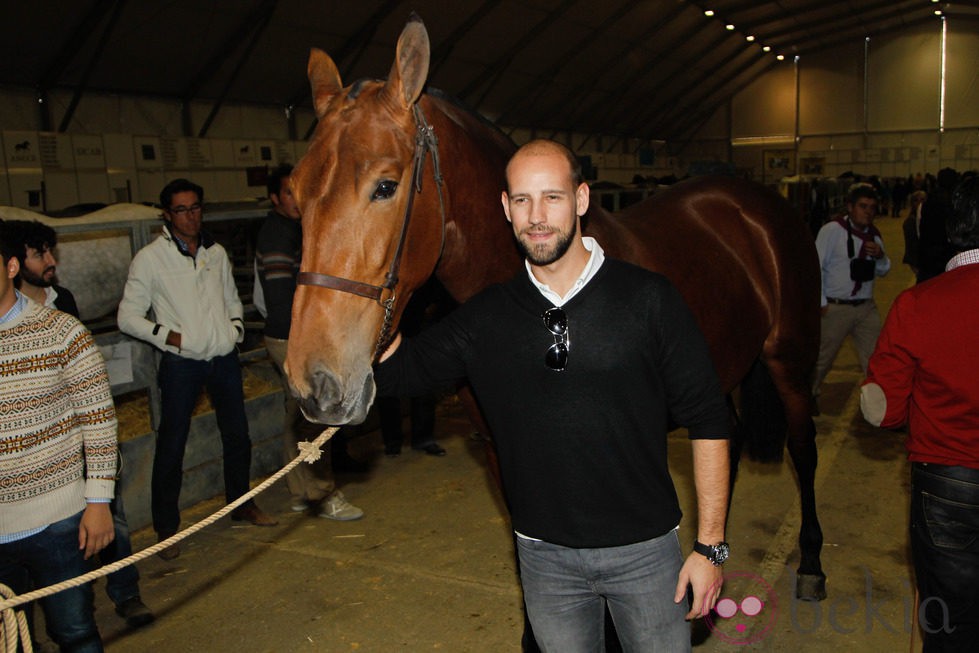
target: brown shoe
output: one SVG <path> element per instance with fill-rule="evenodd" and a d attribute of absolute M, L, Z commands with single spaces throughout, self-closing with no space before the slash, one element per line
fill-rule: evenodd
<path fill-rule="evenodd" d="M 178 544 L 174 544 L 156 553 L 163 561 L 170 561 L 176 559 L 180 554 L 180 549 Z M 173 533 L 168 535 L 158 534 L 158 542 L 161 542 L 172 537 Z"/>
<path fill-rule="evenodd" d="M 174 544 L 158 552 L 157 554 L 162 560 L 166 561 L 170 561 L 176 559 L 180 554 L 180 550 L 178 545 Z"/>
<path fill-rule="evenodd" d="M 259 508 L 253 503 L 248 503 L 232 511 L 231 518 L 234 521 L 247 521 L 256 526 L 269 527 L 277 525 L 277 521 Z"/>

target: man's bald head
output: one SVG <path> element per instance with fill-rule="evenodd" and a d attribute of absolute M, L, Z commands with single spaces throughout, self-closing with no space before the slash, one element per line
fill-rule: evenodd
<path fill-rule="evenodd" d="M 552 140 L 544 139 L 537 139 L 529 142 L 520 147 L 511 158 L 506 170 L 507 184 L 507 192 L 510 193 L 510 168 L 512 163 L 519 158 L 527 157 L 553 155 L 557 154 L 568 160 L 569 172 L 573 188 L 577 188 L 583 181 L 580 162 L 571 150 L 562 144 Z"/>

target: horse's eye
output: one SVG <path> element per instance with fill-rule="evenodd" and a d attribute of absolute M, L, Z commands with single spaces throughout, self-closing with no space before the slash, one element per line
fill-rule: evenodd
<path fill-rule="evenodd" d="M 391 180 L 383 180 L 377 184 L 371 198 L 371 201 L 389 199 L 394 195 L 398 186 L 398 182 Z"/>

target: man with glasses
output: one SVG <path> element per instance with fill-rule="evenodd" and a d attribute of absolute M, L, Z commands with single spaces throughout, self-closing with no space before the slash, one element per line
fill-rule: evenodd
<path fill-rule="evenodd" d="M 690 630 L 685 620 L 705 615 L 717 601 L 728 545 L 723 542 L 728 491 L 728 414 L 718 379 L 699 328 L 679 294 L 665 277 L 605 256 L 594 238 L 581 236 L 580 218 L 588 209 L 589 191 L 573 153 L 560 144 L 539 139 L 521 147 L 509 163 L 502 205 L 527 264 L 510 282 L 488 288 L 434 326 L 412 339 L 396 338 L 374 370 L 379 394 L 417 394 L 445 380 L 468 376 L 493 433 L 516 540 L 526 607 L 538 643 L 544 651 L 601 651 L 606 604 L 625 650 L 690 650 Z M 667 462 L 667 429 L 671 422 L 688 429 L 692 444 L 698 507 L 697 545 L 684 562 L 676 532 L 681 514 Z M 692 607 L 687 605 L 688 588 L 692 590 Z"/>
<path fill-rule="evenodd" d="M 161 542 L 176 533 L 180 526 L 179 503 L 183 466 L 183 458 L 193 410 L 202 387 L 206 387 L 216 414 L 222 442 L 226 500 L 230 503 L 249 491 L 251 448 L 245 412 L 241 370 L 235 345 L 244 339 L 243 311 L 226 251 L 202 230 L 204 189 L 183 178 L 170 182 L 160 193 L 164 224 L 161 235 L 137 253 L 131 264 L 123 298 L 117 311 L 120 330 L 155 346 L 163 352 L 158 373 L 162 404 L 153 467 L 151 504 L 154 528 Z M 250 501 L 232 512 L 232 519 L 270 527 L 278 523 Z M 167 561 L 180 555 L 175 544 L 158 554 Z M 152 309 L 153 320 L 146 317 Z"/>

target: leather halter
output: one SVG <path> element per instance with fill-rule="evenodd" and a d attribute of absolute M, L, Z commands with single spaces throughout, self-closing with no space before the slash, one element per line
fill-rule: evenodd
<path fill-rule="evenodd" d="M 412 109 L 416 125 L 415 144 L 412 167 L 412 182 L 415 192 L 409 192 L 396 251 L 383 283 L 378 285 L 315 272 L 299 272 L 297 279 L 297 285 L 318 286 L 364 297 L 378 303 L 384 310 L 384 318 L 376 345 L 378 349 L 386 342 L 392 321 L 396 296 L 394 291 L 399 279 L 399 271 L 410 219 L 412 213 L 415 194 L 421 194 L 425 156 L 427 152 L 431 152 L 433 164 L 433 176 L 438 188 L 442 235 L 442 242 L 440 246 L 440 257 L 445 239 L 445 210 L 442 192 L 443 179 L 441 174 L 438 151 L 438 142 L 432 126 L 428 124 L 419 105 L 415 104 Z M 381 300 L 385 290 L 390 290 L 391 294 L 386 300 Z"/>

